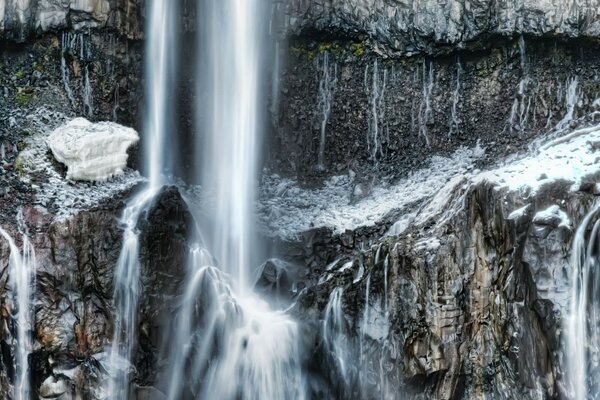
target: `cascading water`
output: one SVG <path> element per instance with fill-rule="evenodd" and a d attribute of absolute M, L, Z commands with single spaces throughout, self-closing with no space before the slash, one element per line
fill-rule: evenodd
<path fill-rule="evenodd" d="M 202 54 L 207 54 L 208 66 L 200 70 L 198 76 L 200 92 L 204 92 L 206 99 L 198 109 L 197 121 L 203 125 L 200 131 L 207 136 L 198 138 L 196 160 L 203 154 L 202 187 L 209 197 L 208 206 L 214 218 L 210 228 L 201 227 L 203 236 L 209 238 L 207 245 L 214 259 L 202 250 L 204 243 L 191 248 L 188 282 L 172 336 L 177 341 L 169 346 L 178 350 L 170 355 L 169 370 L 165 375 L 166 392 L 170 400 L 179 399 L 185 387 L 195 398 L 238 399 L 305 399 L 299 344 L 299 327 L 284 311 L 274 310 L 253 292 L 251 277 L 255 275 L 249 267 L 257 241 L 253 232 L 253 208 L 261 130 L 261 84 L 263 68 L 261 64 L 262 45 L 261 18 L 265 4 L 260 0 L 213 0 L 201 2 L 200 23 Z"/>
<path fill-rule="evenodd" d="M 334 93 L 337 82 L 337 63 L 334 63 L 333 70 L 330 66 L 329 57 L 329 52 L 327 51 L 323 53 L 320 69 L 321 68 L 322 72 L 319 84 L 319 105 L 321 113 L 320 140 L 318 158 L 318 167 L 321 171 L 325 169 L 325 155 L 326 133 L 327 125 L 331 111 Z"/>
<path fill-rule="evenodd" d="M 127 399 L 129 391 L 129 366 L 136 341 L 136 333 L 138 302 L 140 291 L 139 231 L 137 227 L 138 221 L 143 212 L 147 210 L 164 181 L 164 175 L 169 168 L 165 140 L 170 128 L 170 110 L 168 105 L 175 72 L 174 60 L 176 56 L 175 52 L 177 5 L 173 1 L 152 0 L 150 6 L 147 31 L 149 35 L 146 46 L 146 91 L 148 102 L 146 114 L 144 158 L 149 181 L 148 187 L 129 201 L 123 213 L 122 221 L 124 228 L 122 249 L 115 269 L 114 288 L 115 321 L 110 353 L 108 399 Z"/>
<path fill-rule="evenodd" d="M 14 389 L 13 394 L 15 399 L 29 399 L 30 395 L 28 356 L 33 351 L 33 344 L 29 332 L 34 329 L 33 304 L 36 265 L 35 252 L 33 246 L 29 240 L 27 231 L 21 210 L 17 217 L 20 232 L 22 236 L 22 253 L 12 238 L 5 230 L 0 227 L 0 234 L 8 243 L 10 248 L 9 269 L 9 281 L 13 294 L 11 308 L 16 311 L 15 315 L 16 325 L 16 340 L 15 347 L 16 371 L 13 383 Z"/>
<path fill-rule="evenodd" d="M 458 115 L 458 107 L 460 100 L 461 78 L 463 71 L 460 59 L 458 59 L 456 65 L 456 84 L 455 89 L 452 95 L 452 102 L 450 123 L 450 127 L 449 131 L 448 136 L 451 137 L 460 132 L 460 121 Z"/>
<path fill-rule="evenodd" d="M 598 271 L 600 263 L 600 203 L 597 203 L 584 219 L 578 228 L 574 237 L 571 258 L 572 273 L 571 278 L 571 293 L 570 314 L 566 317 L 567 347 L 567 374 L 571 395 L 574 400 L 585 400 L 596 397 L 600 390 L 600 368 L 597 361 L 600 354 L 600 317 L 598 313 L 600 294 L 600 275 Z"/>
<path fill-rule="evenodd" d="M 419 130 L 420 135 L 425 139 L 427 146 L 430 146 L 431 144 L 428 132 L 428 125 L 433 121 L 433 110 L 431 104 L 431 99 L 434 87 L 434 69 L 433 62 L 429 62 L 429 68 L 426 67 L 427 63 L 423 62 L 423 73 L 422 77 L 423 81 L 423 96 L 418 116 Z"/>

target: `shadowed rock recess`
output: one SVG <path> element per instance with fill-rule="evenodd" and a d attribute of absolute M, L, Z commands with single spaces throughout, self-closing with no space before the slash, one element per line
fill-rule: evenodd
<path fill-rule="evenodd" d="M 600 0 L 271 0 L 270 12 L 269 81 L 262 86 L 269 94 L 257 211 L 257 229 L 270 254 L 255 274 L 257 292 L 284 306 L 299 323 L 302 376 L 310 399 L 579 399 L 569 379 L 566 323 L 574 290 L 572 249 L 578 226 L 596 205 L 600 189 Z M 31 399 L 106 400 L 110 349 L 115 322 L 114 278 L 125 229 L 120 222 L 126 199 L 144 186 L 138 144 L 129 150 L 128 168 L 104 182 L 72 181 L 46 145 L 47 137 L 58 127 L 80 116 L 93 122 L 110 121 L 136 129 L 144 144 L 144 49 L 147 0 L 0 0 L 0 225 L 21 248 L 26 235 L 35 248 L 34 323 L 26 332 L 34 341 L 28 358 Z M 170 332 L 188 277 L 186 268 L 196 221 L 211 220 L 201 187 L 183 183 L 164 187 L 139 219 L 140 294 L 135 347 L 131 362 L 122 367 L 131 372 L 130 400 L 164 399 L 170 349 L 165 344 L 164 332 Z M 199 107 L 189 69 L 197 51 L 195 42 L 197 1 L 177 0 L 181 14 L 178 57 L 182 68 L 171 103 L 180 105 L 171 143 L 199 136 L 189 111 Z M 0 238 L 0 399 L 15 399 L 18 306 L 12 300 L 10 244 Z M 197 382 L 187 382 L 179 399 L 196 399 Z M 201 320 L 202 304 L 197 304 L 192 320 Z"/>

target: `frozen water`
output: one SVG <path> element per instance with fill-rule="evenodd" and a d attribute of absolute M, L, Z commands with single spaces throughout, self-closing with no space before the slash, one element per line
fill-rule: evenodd
<path fill-rule="evenodd" d="M 68 169 L 67 174 L 67 179 L 94 181 L 102 181 L 123 173 L 127 165 L 128 156 L 127 151 L 129 147 L 138 142 L 139 136 L 135 130 L 110 122 L 92 123 L 83 118 L 75 118 L 57 129 L 49 135 L 47 142 L 56 160 L 66 165 Z"/>

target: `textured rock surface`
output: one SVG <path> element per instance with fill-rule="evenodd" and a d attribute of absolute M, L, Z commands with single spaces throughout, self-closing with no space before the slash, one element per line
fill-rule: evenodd
<path fill-rule="evenodd" d="M 112 337 L 113 321 L 112 299 L 114 268 L 120 253 L 122 232 L 115 217 L 123 205 L 115 204 L 113 208 L 84 212 L 62 222 L 53 222 L 53 216 L 41 209 L 25 208 L 24 215 L 35 246 L 37 259 L 35 333 L 37 351 L 30 358 L 35 375 L 32 390 L 42 398 L 53 398 L 62 393 L 67 398 L 102 399 L 106 349 Z M 177 190 L 171 187 L 158 196 L 154 204 L 139 223 L 143 233 L 141 252 L 142 274 L 144 285 L 138 324 L 139 339 L 135 362 L 135 381 L 142 385 L 153 381 L 157 369 L 155 363 L 160 351 L 157 332 L 168 325 L 168 316 L 181 281 L 185 276 L 185 248 L 190 216 Z M 0 360 L 0 394 L 10 386 L 5 377 L 12 374 L 11 348 L 13 344 L 10 333 L 12 320 L 5 312 L 1 320 L 4 331 L 0 336 L 3 351 Z M 0 261 L 3 271 L 7 266 L 9 252 L 3 240 L 0 244 Z M 0 298 L 4 299 L 8 294 L 4 278 Z"/>
<path fill-rule="evenodd" d="M 136 0 L 0 0 L 0 31 L 5 38 L 20 41 L 24 40 L 33 33 L 70 29 L 78 30 L 94 28 L 112 29 L 130 38 L 140 38 L 143 30 L 142 14 L 144 1 Z"/>
<path fill-rule="evenodd" d="M 365 34 L 404 53 L 446 51 L 469 46 L 475 42 L 485 46 L 484 41 L 495 35 L 513 36 L 520 33 L 537 36 L 600 37 L 600 3 L 596 0 L 587 1 L 565 0 L 527 0 L 523 1 L 503 0 L 498 1 L 484 0 L 451 0 L 445 1 L 427 0 L 290 0 L 280 5 L 287 15 L 286 23 L 288 31 L 298 33 L 313 29 L 328 31 L 339 31 L 353 36 Z"/>
<path fill-rule="evenodd" d="M 419 57 L 382 58 L 357 41 L 318 41 L 303 39 L 291 43 L 289 61 L 280 81 L 279 111 L 274 114 L 270 161 L 275 171 L 290 174 L 302 181 L 314 181 L 319 177 L 351 171 L 379 169 L 381 174 L 400 175 L 422 165 L 431 154 L 447 155 L 460 146 L 473 146 L 479 141 L 489 149 L 491 158 L 512 153 L 536 136 L 560 124 L 569 124 L 569 115 L 575 118 L 595 109 L 594 102 L 600 95 L 599 69 L 600 49 L 597 44 L 580 41 L 565 44 L 552 40 L 529 40 L 500 44 L 488 51 L 458 53 L 452 57 L 425 58 Z M 330 80 L 336 77 L 327 120 L 323 117 L 326 107 L 323 102 L 324 60 L 327 55 Z M 323 128 L 325 135 L 323 168 L 317 167 Z"/>

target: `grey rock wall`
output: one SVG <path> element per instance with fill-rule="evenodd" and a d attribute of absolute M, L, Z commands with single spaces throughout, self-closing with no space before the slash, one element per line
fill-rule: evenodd
<path fill-rule="evenodd" d="M 443 51 L 466 47 L 474 41 L 482 40 L 491 35 L 511 36 L 520 33 L 537 36 L 600 37 L 600 2 L 596 0 L 453 0 L 442 1 L 434 0 L 288 0 L 277 5 L 285 14 L 285 32 L 295 34 L 312 29 L 341 31 L 351 35 L 366 34 L 371 38 L 403 53 Z"/>

